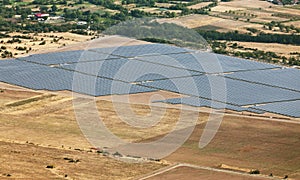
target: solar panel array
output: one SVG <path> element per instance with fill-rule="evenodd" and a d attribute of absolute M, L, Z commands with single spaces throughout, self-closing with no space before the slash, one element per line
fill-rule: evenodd
<path fill-rule="evenodd" d="M 32 89 L 39 90 L 49 90 L 53 91 L 68 90 L 80 93 L 94 96 L 98 96 L 116 94 L 128 94 L 153 91 L 155 90 L 153 89 L 141 86 L 107 79 L 66 70 L 58 68 L 55 68 L 37 64 L 28 63 L 20 61 L 14 60 L 4 60 L 0 62 L 1 72 L 0 81 Z M 8 65 L 6 64 L 11 64 L 15 66 L 7 66 L 10 68 L 5 69 L 3 65 Z"/>
<path fill-rule="evenodd" d="M 84 75 L 80 73 L 75 73 L 74 78 L 72 82 L 72 90 L 79 93 L 95 96 L 111 95 L 116 94 L 132 94 L 144 92 L 150 92 L 155 90 L 153 89 L 137 85 L 126 83 L 119 81 L 111 80 L 103 78 L 96 77 L 94 76 Z"/>
<path fill-rule="evenodd" d="M 261 110 L 269 112 L 283 115 L 288 116 L 299 118 L 300 116 L 300 109 L 299 111 L 300 105 L 300 100 L 298 100 L 296 101 L 280 102 L 272 103 L 260 106 L 256 106 L 252 107 L 254 109 Z"/>
<path fill-rule="evenodd" d="M 0 73 L 6 71 L 11 71 L 18 70 L 18 67 L 20 71 L 21 70 L 25 68 L 26 69 L 36 66 L 34 65 L 36 64 L 30 63 L 17 61 L 12 59 L 13 60 L 1 60 L 0 63 Z"/>
<path fill-rule="evenodd" d="M 206 73 L 221 73 L 226 72 L 245 71 L 249 70 L 268 69 L 278 68 L 278 66 L 273 65 L 269 64 L 252 61 L 235 58 L 223 55 L 219 55 L 207 52 L 191 52 L 193 53 L 188 53 L 174 54 L 153 56 L 135 57 L 138 59 L 149 62 L 165 65 L 196 71 Z"/>
<path fill-rule="evenodd" d="M 31 62 L 40 64 L 49 65 L 58 64 L 73 63 L 89 61 L 93 61 L 111 59 L 117 58 L 116 56 L 89 51 L 79 50 L 77 51 L 72 51 L 60 52 L 41 54 L 37 54 L 26 57 L 19 58 L 19 60 Z"/>
<path fill-rule="evenodd" d="M 123 57 L 132 58 L 130 57 L 143 56 L 162 55 L 170 54 L 179 53 L 193 52 L 193 50 L 172 46 L 161 44 L 145 44 L 143 45 L 123 46 L 118 47 L 104 48 L 99 48 L 91 49 L 91 51 L 94 51 L 107 54 L 110 54 Z"/>
<path fill-rule="evenodd" d="M 158 89 L 166 90 L 179 93 L 202 98 L 209 99 L 222 102 L 241 106 L 248 105 L 257 104 L 280 101 L 293 100 L 300 99 L 300 93 L 278 88 L 275 88 L 263 85 L 230 79 L 219 76 L 211 75 L 202 75 L 198 76 L 172 79 L 162 80 L 144 83 L 143 85 L 153 88 Z"/>
<path fill-rule="evenodd" d="M 128 82 L 145 81 L 150 81 L 161 79 L 180 77 L 198 75 L 202 73 L 190 71 L 182 69 L 177 69 L 172 67 L 166 66 L 140 61 L 126 59 L 122 58 L 123 59 L 116 59 L 104 61 L 95 61 L 82 63 L 78 63 L 62 65 L 61 67 L 70 70 L 80 72 L 91 75 L 96 76 L 104 77 Z"/>
<path fill-rule="evenodd" d="M 274 65 L 205 52 L 198 52 L 193 50 L 160 44 L 141 45 L 94 49 L 43 54 L 39 54 L 13 60 L 0 61 L 0 81 L 21 86 L 39 90 L 69 90 L 80 93 L 96 96 L 115 94 L 125 94 L 165 90 L 191 96 L 188 98 L 165 100 L 166 103 L 181 103 L 193 106 L 218 108 L 222 107 L 237 111 L 249 111 L 259 113 L 266 111 L 299 118 L 300 85 L 299 81 L 300 71 L 292 68 L 287 69 Z M 247 105 L 251 108 L 243 108 Z M 279 108 L 283 106 L 287 108 Z"/>
<path fill-rule="evenodd" d="M 255 73 L 251 72 L 239 72 L 231 74 L 226 75 L 226 77 L 228 77 L 247 81 L 256 83 L 260 83 L 268 85 L 273 86 L 299 91 L 300 93 L 300 79 L 299 81 L 300 75 L 300 71 L 296 69 L 290 68 L 285 69 L 267 70 L 255 71 Z"/>
<path fill-rule="evenodd" d="M 160 101 L 154 101 L 157 102 L 161 102 L 173 104 L 183 104 L 196 107 L 209 107 L 215 109 L 224 109 L 233 110 L 239 112 L 245 111 L 258 113 L 260 114 L 264 112 L 264 111 L 259 110 L 255 109 L 241 107 L 218 102 L 216 102 L 209 100 L 201 98 L 190 97 L 187 97 L 183 98 L 176 98 L 168 99 Z"/>
<path fill-rule="evenodd" d="M 28 63 L 15 60 L 10 60 L 9 59 L 10 63 L 17 65 L 13 67 L 6 70 L 1 71 L 0 81 L 12 84 L 29 88 L 33 89 L 62 90 L 71 89 L 72 85 L 72 79 L 73 75 L 72 72 L 63 70 L 40 65 L 36 64 Z M 7 63 L 9 63 L 5 61 L 0 61 L 0 66 Z"/>

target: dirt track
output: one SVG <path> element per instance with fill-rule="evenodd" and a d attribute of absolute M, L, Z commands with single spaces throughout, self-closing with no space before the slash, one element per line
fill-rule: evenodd
<path fill-rule="evenodd" d="M 140 180 L 151 180 L 162 179 L 171 180 L 175 179 L 180 180 L 189 179 L 191 180 L 202 179 L 217 180 L 222 179 L 241 180 L 239 179 L 248 180 L 259 180 L 274 179 L 278 179 L 280 178 L 276 178 L 258 175 L 254 175 L 226 170 L 219 169 L 200 166 L 197 166 L 189 164 L 179 164 L 171 166 L 170 166 L 149 175 L 143 176 L 145 177 L 140 178 Z"/>

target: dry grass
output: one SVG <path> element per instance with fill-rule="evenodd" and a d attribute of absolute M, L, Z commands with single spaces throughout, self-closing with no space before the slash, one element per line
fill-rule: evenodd
<path fill-rule="evenodd" d="M 276 54 L 281 55 L 288 57 L 289 57 L 291 52 L 298 52 L 299 50 L 299 46 L 291 45 L 287 45 L 275 43 L 264 43 L 246 42 L 240 42 L 232 41 L 232 43 L 236 43 L 239 45 L 237 46 L 242 46 L 246 48 L 256 48 L 259 50 L 265 51 L 276 52 Z"/>
<path fill-rule="evenodd" d="M 154 14 L 154 13 L 161 14 L 159 13 L 163 13 L 166 11 L 164 11 L 159 8 L 154 8 L 144 7 L 141 7 L 137 8 L 133 8 L 135 9 L 146 12 Z M 181 10 L 168 10 L 168 12 L 173 12 L 177 14 L 181 13 Z"/>
<path fill-rule="evenodd" d="M 271 5 L 273 5 L 266 1 L 256 0 L 232 0 L 234 1 L 226 2 L 220 2 L 219 5 L 221 7 L 225 7 L 242 8 L 248 9 L 251 8 L 267 8 Z"/>
<path fill-rule="evenodd" d="M 179 18 L 165 19 L 161 19 L 158 21 L 162 22 L 166 22 L 173 23 L 190 28 L 195 28 L 197 27 L 209 25 L 213 23 L 217 23 L 222 20 L 221 18 L 213 17 L 205 15 L 190 15 L 188 16 L 184 16 Z"/>
<path fill-rule="evenodd" d="M 300 28 L 300 21 L 294 21 L 290 22 L 284 23 L 284 25 L 293 25 L 298 28 Z"/>
<path fill-rule="evenodd" d="M 219 6 L 217 6 L 210 9 L 214 12 L 220 12 L 231 11 L 229 10 L 234 11 L 239 11 L 246 10 L 246 8 L 242 8 L 236 7 L 218 5 Z"/>
<path fill-rule="evenodd" d="M 76 44 L 82 42 L 84 42 L 90 40 L 92 36 L 88 36 L 69 33 L 49 33 L 29 34 L 13 33 L 8 34 L 11 36 L 20 35 L 33 37 L 33 39 L 19 39 L 23 42 L 19 43 L 16 42 L 11 44 L 10 43 L 6 43 L 7 41 L 13 39 L 11 38 L 4 38 L 0 39 L 0 40 L 5 42 L 0 45 L 6 47 L 8 51 L 12 52 L 14 56 L 14 57 L 18 57 L 27 56 L 28 54 L 32 54 L 43 53 L 53 51 L 68 45 Z M 16 47 L 27 47 L 27 50 L 31 49 L 28 53 L 25 51 L 16 50 Z M 44 45 L 38 45 L 45 40 L 46 44 Z M 54 39 L 59 39 L 58 42 L 54 42 Z"/>
<path fill-rule="evenodd" d="M 158 7 L 165 8 L 169 8 L 169 7 L 174 5 L 175 4 L 165 3 L 157 3 L 156 1 L 155 5 Z"/>
<path fill-rule="evenodd" d="M 187 179 L 192 180 L 206 179 L 213 180 L 225 179 L 236 180 L 242 180 L 240 179 L 247 180 L 262 180 L 267 179 L 262 177 L 249 176 L 234 174 L 230 174 L 222 172 L 216 172 L 208 170 L 194 168 L 188 167 L 178 167 L 176 168 L 161 174 L 155 176 L 147 179 L 150 180 L 162 180 L 160 179 L 168 180 L 172 180 L 174 179 L 179 180 L 183 180 Z"/>
<path fill-rule="evenodd" d="M 199 116 L 197 111 L 187 111 L 175 109 L 158 107 L 150 107 L 146 105 L 131 105 L 129 110 L 125 104 L 119 104 L 102 101 L 98 102 L 98 107 L 102 121 L 103 121 L 108 129 L 116 135 L 128 141 L 140 141 L 154 137 L 157 135 L 164 134 L 170 132 L 174 129 L 176 124 L 179 120 L 179 116 L 184 116 L 181 118 L 188 120 L 197 117 L 198 123 L 205 122 L 209 116 Z M 140 128 L 129 125 L 125 122 L 129 120 L 135 122 L 146 122 L 152 125 L 148 128 Z M 191 125 L 188 121 L 187 123 L 178 128 L 182 129 Z M 118 109 L 118 115 L 113 109 L 117 107 Z M 132 111 L 133 113 L 129 112 L 127 111 Z M 165 111 L 162 115 L 162 111 Z"/>
<path fill-rule="evenodd" d="M 168 157 L 166 159 L 170 161 L 181 162 L 185 162 L 204 166 L 217 167 L 221 164 L 226 164 L 232 166 L 250 169 L 259 169 L 262 174 L 269 175 L 271 172 L 274 175 L 282 177 L 286 175 L 296 179 L 300 177 L 299 171 L 300 167 L 300 152 L 299 139 L 300 139 L 299 130 L 300 124 L 292 124 L 281 122 L 264 121 L 246 118 L 225 116 L 221 126 L 217 134 L 207 147 L 200 149 L 198 147 L 199 139 L 203 131 L 205 124 L 198 125 L 193 134 L 184 146 Z"/>
<path fill-rule="evenodd" d="M 188 8 L 193 9 L 199 9 L 207 6 L 211 4 L 213 2 L 202 2 L 197 4 L 189 6 L 188 7 Z"/>
<path fill-rule="evenodd" d="M 66 174 L 72 178 L 112 178 L 122 179 L 137 176 L 154 170 L 163 166 L 155 164 L 125 164 L 90 153 L 69 151 L 77 148 L 87 150 L 92 147 L 82 134 L 76 121 L 72 99 L 66 92 L 51 96 L 42 98 L 35 97 L 41 92 L 29 92 L 10 85 L 10 90 L 5 90 L 1 95 L 1 99 L 6 102 L 13 102 L 13 107 L 1 105 L 0 120 L 0 142 L 2 146 L 0 150 L 5 163 L 1 163 L 1 174 L 10 173 L 15 177 L 34 177 L 38 178 L 45 177 L 55 177 L 59 178 Z M 121 114 L 132 120 L 140 121 L 142 117 L 150 117 L 160 121 L 151 127 L 146 129 L 129 126 L 123 120 L 121 116 L 117 114 L 114 108 L 118 106 L 120 112 L 129 111 L 122 102 L 111 103 L 111 96 L 96 98 L 100 116 L 108 128 L 116 135 L 128 141 L 147 141 L 161 137 L 172 129 L 177 121 L 180 113 L 187 120 L 194 116 L 199 117 L 197 128 L 189 140 L 174 154 L 166 159 L 172 161 L 193 163 L 208 166 L 216 166 L 222 163 L 234 166 L 249 168 L 258 168 L 266 174 L 271 172 L 279 175 L 288 174 L 295 178 L 299 176 L 295 173 L 300 167 L 298 158 L 300 150 L 298 144 L 299 136 L 298 125 L 293 125 L 268 121 L 257 120 L 253 118 L 240 117 L 236 115 L 227 115 L 216 137 L 206 148 L 200 150 L 197 146 L 200 134 L 208 118 L 208 113 L 204 112 L 176 109 L 180 106 L 167 106 L 166 112 L 160 117 L 158 113 L 162 111 L 161 107 L 148 107 L 150 100 L 160 99 L 161 97 L 151 97 L 156 93 L 146 93 L 142 94 L 130 95 L 130 108 L 137 116 L 125 113 Z M 65 156 L 80 159 L 80 163 L 76 164 L 68 163 L 63 160 Z M 161 91 L 157 93 L 166 98 L 180 97 L 180 95 Z M 54 169 L 44 169 L 48 165 L 55 165 Z M 85 110 L 87 120 L 90 114 L 89 109 Z M 85 107 L 85 101 L 81 101 L 80 106 Z M 31 145 L 25 142 L 31 142 L 39 146 Z M 181 128 L 189 127 L 184 123 Z M 29 167 L 36 170 L 28 171 Z M 9 167 L 7 162 L 14 165 Z M 8 85 L 2 87 L 8 89 Z"/>
<path fill-rule="evenodd" d="M 222 32 L 234 31 L 237 30 L 241 32 L 247 32 L 246 28 L 251 28 L 262 29 L 263 25 L 258 24 L 254 24 L 247 22 L 238 21 L 230 19 L 225 19 L 217 17 L 214 17 L 206 15 L 189 15 L 191 16 L 186 16 L 178 18 L 168 19 L 163 19 L 159 21 L 164 22 L 168 22 L 173 23 L 190 28 L 196 28 L 200 27 L 204 29 L 213 29 Z"/>
<path fill-rule="evenodd" d="M 0 178 L 3 179 L 7 178 L 20 179 L 132 179 L 145 173 L 148 173 L 163 167 L 164 165 L 156 163 L 128 163 L 109 158 L 96 153 L 52 148 L 38 146 L 30 144 L 23 144 L 4 142 L 0 142 L 1 163 L 0 166 Z M 71 162 L 68 159 L 78 160 L 80 162 Z M 48 166 L 52 166 L 55 168 L 45 168 Z"/>

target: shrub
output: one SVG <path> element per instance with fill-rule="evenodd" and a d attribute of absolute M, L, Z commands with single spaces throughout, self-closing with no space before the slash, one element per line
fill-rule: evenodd
<path fill-rule="evenodd" d="M 251 169 L 250 174 L 260 174 L 260 171 L 256 169 L 257 170 L 252 170 Z"/>
<path fill-rule="evenodd" d="M 40 45 L 45 45 L 46 43 L 46 41 L 42 41 L 42 42 L 38 44 Z"/>

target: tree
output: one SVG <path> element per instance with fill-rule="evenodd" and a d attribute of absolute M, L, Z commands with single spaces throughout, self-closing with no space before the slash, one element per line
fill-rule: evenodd
<path fill-rule="evenodd" d="M 48 7 L 46 6 L 41 6 L 40 8 L 41 12 L 47 12 L 48 11 Z"/>
<path fill-rule="evenodd" d="M 10 4 L 10 0 L 3 0 L 3 5 L 9 5 Z"/>
<path fill-rule="evenodd" d="M 56 5 L 54 4 L 51 8 L 52 12 L 56 12 L 58 9 Z"/>

